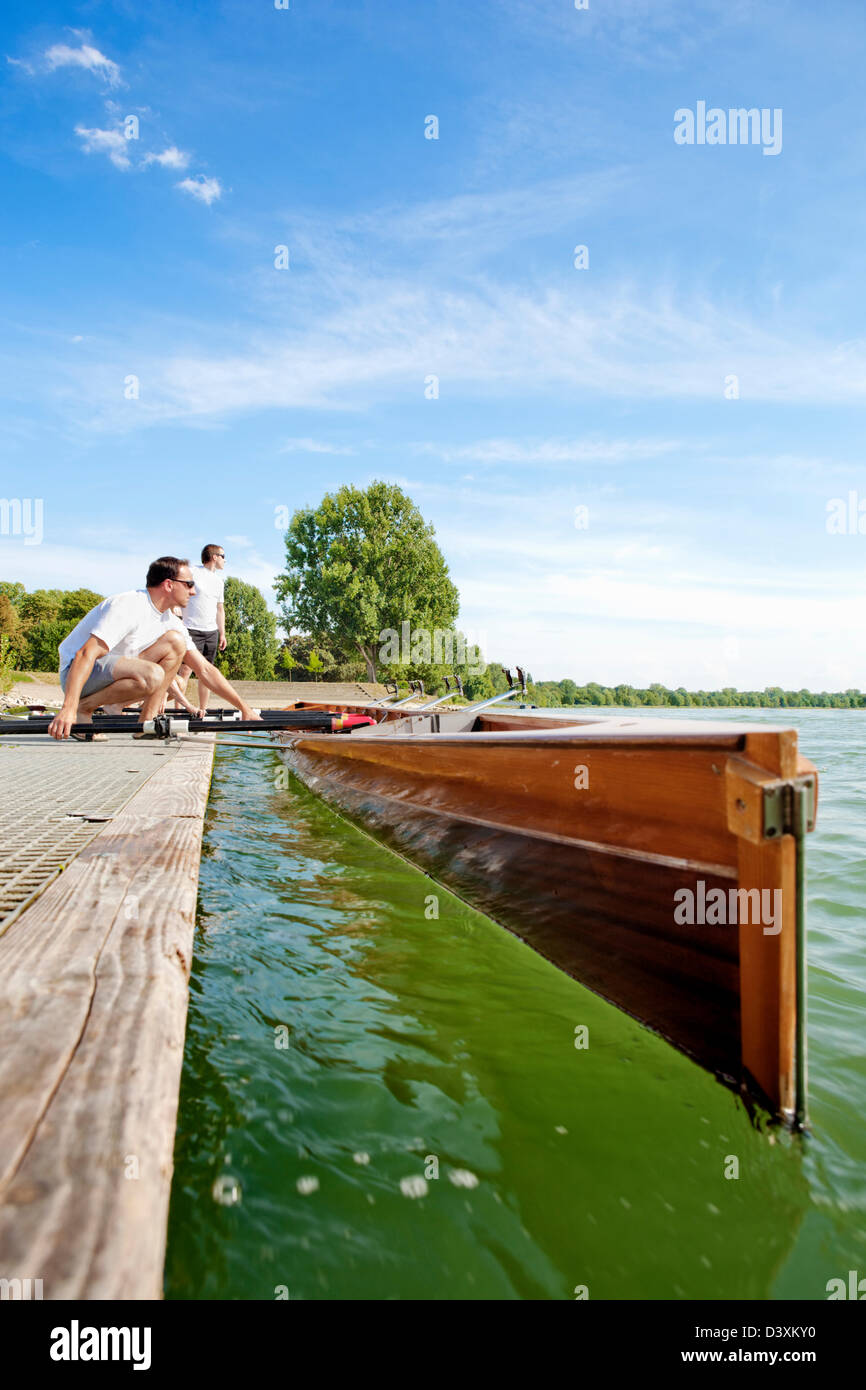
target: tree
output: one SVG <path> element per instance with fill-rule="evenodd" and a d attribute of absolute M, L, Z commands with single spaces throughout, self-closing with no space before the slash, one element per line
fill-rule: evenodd
<path fill-rule="evenodd" d="M 5 632 L 0 637 L 0 695 L 7 695 L 11 689 L 15 679 L 14 675 L 18 654 L 12 645 L 9 637 Z M 0 596 L 4 601 L 6 596 Z"/>
<path fill-rule="evenodd" d="M 311 654 L 309 659 L 308 668 L 309 672 L 313 674 L 317 682 L 325 668 L 324 662 L 318 652 L 314 650 Z"/>
<path fill-rule="evenodd" d="M 103 596 L 86 588 L 81 588 L 76 590 L 66 592 L 62 594 L 57 616 L 70 624 L 70 629 L 75 626 L 82 617 L 103 601 Z"/>
<path fill-rule="evenodd" d="M 76 624 L 56 618 L 50 618 L 29 625 L 23 630 L 19 645 L 21 652 L 22 666 L 26 669 L 37 671 L 57 671 L 59 662 L 58 647 Z"/>
<path fill-rule="evenodd" d="M 38 589 L 23 595 L 17 606 L 19 615 L 24 623 L 37 623 L 56 619 L 59 615 L 63 594 L 61 590 L 52 590 Z"/>
<path fill-rule="evenodd" d="M 324 497 L 318 508 L 297 510 L 286 533 L 286 570 L 274 585 L 282 606 L 282 620 L 287 631 L 294 627 L 310 632 L 317 642 L 334 643 L 341 651 L 357 651 L 364 659 L 368 679 L 375 680 L 383 632 L 400 633 L 405 622 L 414 630 L 451 629 L 459 611 L 459 597 L 430 525 L 398 486 L 375 481 L 365 491 L 348 485 Z"/>
<path fill-rule="evenodd" d="M 25 586 L 20 581 L 0 581 L 0 596 L 5 596 L 10 602 L 13 608 L 17 609 L 26 592 Z"/>
<path fill-rule="evenodd" d="M 6 593 L 0 591 L 0 634 L 9 638 L 10 643 L 14 646 L 17 640 L 21 626 L 17 611 L 10 598 Z"/>
<path fill-rule="evenodd" d="M 288 643 L 284 643 L 280 650 L 277 660 L 277 664 L 278 668 L 285 671 L 290 682 L 294 679 L 292 674 L 298 663 L 293 651 Z"/>
<path fill-rule="evenodd" d="M 278 648 L 276 637 L 276 617 L 268 608 L 264 597 L 257 588 L 234 577 L 226 580 L 224 597 L 227 650 L 217 655 L 217 664 L 229 680 L 273 680 L 275 675 L 275 664 Z"/>

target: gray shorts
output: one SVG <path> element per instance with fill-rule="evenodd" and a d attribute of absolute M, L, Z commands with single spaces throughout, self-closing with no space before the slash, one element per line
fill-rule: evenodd
<path fill-rule="evenodd" d="M 79 699 L 95 694 L 109 686 L 117 679 L 114 674 L 114 667 L 119 658 L 110 652 L 96 659 L 90 675 L 81 692 Z M 71 663 L 60 672 L 60 681 L 61 687 L 65 693 L 66 684 L 71 667 Z"/>

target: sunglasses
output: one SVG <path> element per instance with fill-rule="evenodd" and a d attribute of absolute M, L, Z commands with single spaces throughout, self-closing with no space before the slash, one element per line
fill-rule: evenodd
<path fill-rule="evenodd" d="M 183 584 L 190 590 L 195 588 L 195 581 L 188 581 L 184 579 L 175 579 L 170 582 L 176 583 Z"/>

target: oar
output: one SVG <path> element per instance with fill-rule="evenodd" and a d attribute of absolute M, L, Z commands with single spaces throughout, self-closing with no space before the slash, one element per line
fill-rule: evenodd
<path fill-rule="evenodd" d="M 217 732 L 226 727 L 222 720 L 195 719 L 185 714 L 181 716 L 162 715 L 143 723 L 134 716 L 103 715 L 92 722 L 76 722 L 70 729 L 71 734 L 92 734 L 96 732 L 141 733 L 154 737 L 170 738 L 181 732 Z M 287 730 L 335 733 L 347 732 L 356 726 L 376 724 L 372 718 L 359 715 L 339 715 L 317 710 L 272 712 L 280 717 L 267 720 L 238 720 L 232 722 L 231 732 L 262 732 L 272 730 Z M 45 734 L 53 721 L 53 716 L 38 718 L 0 720 L 0 736 Z"/>

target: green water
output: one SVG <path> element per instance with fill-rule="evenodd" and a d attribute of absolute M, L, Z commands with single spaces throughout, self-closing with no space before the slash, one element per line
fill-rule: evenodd
<path fill-rule="evenodd" d="M 207 820 L 164 1287 L 168 1298 L 290 1299 L 571 1299 L 582 1285 L 592 1299 L 826 1298 L 826 1280 L 866 1269 L 862 1167 L 866 1155 L 864 1027 L 864 781 L 866 741 L 861 711 L 722 712 L 801 729 L 801 746 L 822 771 L 819 829 L 810 839 L 810 1137 L 797 1139 L 749 1115 L 741 1102 L 702 1070 L 338 817 L 292 778 L 288 787 L 276 755 L 224 749 L 218 755 Z M 588 1048 L 575 1048 L 575 1028 L 588 1028 Z"/>

